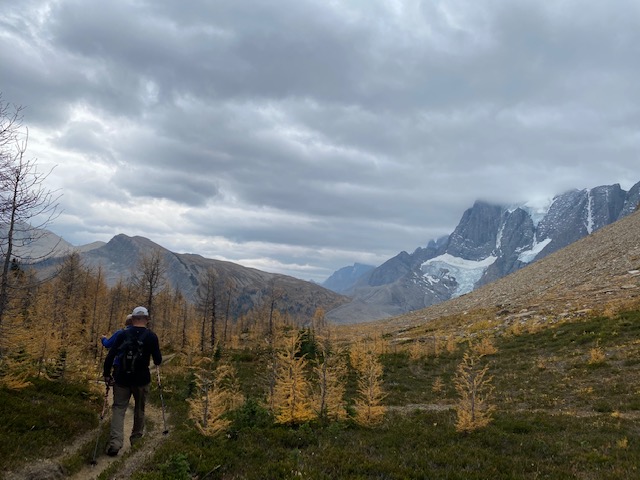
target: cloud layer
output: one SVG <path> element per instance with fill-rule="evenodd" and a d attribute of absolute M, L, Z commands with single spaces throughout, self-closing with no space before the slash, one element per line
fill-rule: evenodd
<path fill-rule="evenodd" d="M 461 1 L 375 0 L 342 2 L 301 0 L 193 1 L 111 1 L 98 4 L 77 0 L 5 2 L 0 23 L 1 94 L 4 101 L 26 106 L 25 123 L 30 128 L 30 152 L 45 169 L 57 165 L 47 181 L 62 191 L 63 213 L 50 228 L 73 244 L 110 239 L 114 234 L 142 235 L 174 251 L 196 253 L 320 282 L 336 269 L 354 262 L 379 264 L 401 251 L 411 250 L 453 230 L 463 211 L 477 199 L 513 203 L 549 197 L 569 189 L 616 183 L 627 189 L 639 180 L 640 109 L 637 105 L 640 33 L 640 4 L 634 0 L 589 3 L 492 0 Z"/>

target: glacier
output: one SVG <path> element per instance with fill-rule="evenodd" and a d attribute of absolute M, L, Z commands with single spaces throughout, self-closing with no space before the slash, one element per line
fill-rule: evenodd
<path fill-rule="evenodd" d="M 534 244 L 531 249 L 524 251 L 520 252 L 518 256 L 518 260 L 524 263 L 529 263 L 534 260 L 537 255 L 553 240 L 548 238 L 540 242 Z"/>
<path fill-rule="evenodd" d="M 476 261 L 468 260 L 445 253 L 424 262 L 421 266 L 421 270 L 425 278 L 432 282 L 434 278 L 453 277 L 458 285 L 455 291 L 452 295 L 452 298 L 471 292 L 486 270 L 491 265 L 499 258 L 495 256 L 490 256 L 482 260 Z"/>

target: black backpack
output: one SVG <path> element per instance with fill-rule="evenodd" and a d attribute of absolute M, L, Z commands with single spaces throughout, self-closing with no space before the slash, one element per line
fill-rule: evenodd
<path fill-rule="evenodd" d="M 119 364 L 119 374 L 127 376 L 136 376 L 138 372 L 149 366 L 144 364 L 143 359 L 144 341 L 148 333 L 148 328 L 139 334 L 137 330 L 133 328 L 129 328 L 124 331 L 125 338 L 118 350 Z"/>

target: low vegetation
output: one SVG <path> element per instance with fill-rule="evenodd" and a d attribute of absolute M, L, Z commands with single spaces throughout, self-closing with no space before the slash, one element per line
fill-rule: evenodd
<path fill-rule="evenodd" d="M 179 355 L 165 367 L 164 396 L 172 420 L 171 433 L 133 479 L 243 478 L 247 479 L 282 478 L 377 478 L 518 479 L 543 478 L 620 479 L 637 478 L 640 461 L 640 444 L 637 440 L 640 405 L 640 310 L 631 310 L 612 317 L 597 317 L 551 325 L 532 331 L 504 332 L 487 340 L 475 337 L 473 342 L 463 339 L 450 348 L 432 349 L 416 339 L 392 344 L 377 339 L 373 344 L 383 373 L 375 389 L 376 405 L 385 411 L 378 421 L 362 425 L 356 421 L 362 381 L 350 359 L 344 374 L 345 415 L 308 417 L 280 422 L 266 401 L 271 354 L 268 348 L 226 349 L 208 360 L 208 377 L 202 367 Z M 97 426 L 101 398 L 84 387 L 64 381 L 35 380 L 33 385 L 17 391 L 0 390 L 0 431 L 3 471 L 37 456 L 53 456 L 60 451 L 59 438 L 69 438 Z M 217 368 L 234 371 L 234 391 L 242 392 L 245 401 L 215 419 L 224 419 L 224 428 L 209 436 L 202 422 L 197 428 L 191 403 L 202 396 L 204 378 L 211 389 L 219 379 L 214 374 Z M 471 356 L 489 384 L 482 397 L 490 414 L 475 428 L 460 428 L 461 372 Z M 306 379 L 311 379 L 321 350 L 309 335 L 297 345 L 298 358 L 305 358 Z"/>
<path fill-rule="evenodd" d="M 64 447 L 69 440 L 97 426 L 100 398 L 89 390 L 85 384 L 37 379 L 32 379 L 31 386 L 17 390 L 11 390 L 5 387 L 0 389 L 0 465 L 0 472 L 10 469 L 39 457 L 54 457 L 62 454 Z"/>

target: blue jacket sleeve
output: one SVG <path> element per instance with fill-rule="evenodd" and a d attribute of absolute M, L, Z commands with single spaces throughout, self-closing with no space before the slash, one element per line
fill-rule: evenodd
<path fill-rule="evenodd" d="M 113 348 L 110 349 L 105 359 L 103 367 L 103 376 L 108 377 L 112 376 L 112 370 L 117 353 L 118 347 L 123 343 L 124 339 L 124 335 L 117 335 L 114 341 Z"/>
<path fill-rule="evenodd" d="M 119 335 L 124 332 L 124 329 L 121 329 L 117 331 L 108 339 L 102 338 L 101 340 L 103 347 L 110 349 L 115 343 Z"/>

